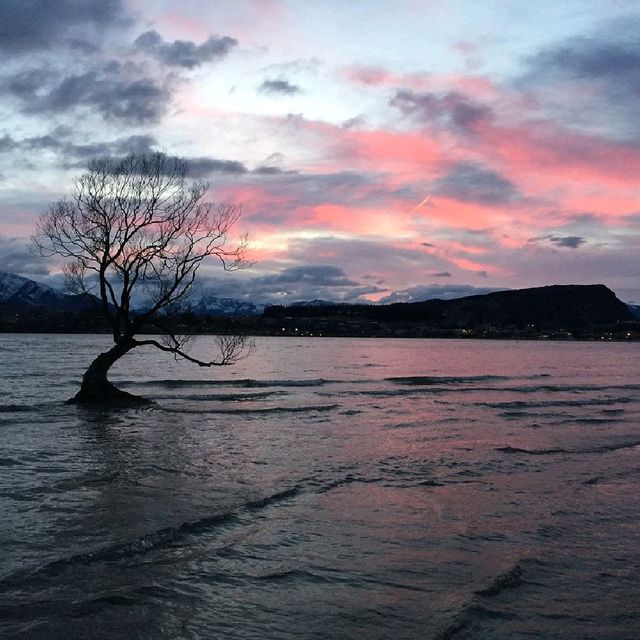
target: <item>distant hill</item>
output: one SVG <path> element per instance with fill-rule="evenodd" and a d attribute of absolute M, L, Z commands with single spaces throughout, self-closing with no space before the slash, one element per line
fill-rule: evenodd
<path fill-rule="evenodd" d="M 436 299 L 412 303 L 396 303 L 388 305 L 339 304 L 280 307 L 276 306 L 265 309 L 264 316 L 274 318 L 315 318 L 324 317 L 362 319 L 385 322 L 425 323 L 435 327 L 456 328 L 486 326 L 524 328 L 531 327 L 537 330 L 582 328 L 633 320 L 632 315 L 627 305 L 620 301 L 610 289 L 601 284 L 591 285 L 556 285 L 527 289 L 504 291 L 449 300 Z"/>

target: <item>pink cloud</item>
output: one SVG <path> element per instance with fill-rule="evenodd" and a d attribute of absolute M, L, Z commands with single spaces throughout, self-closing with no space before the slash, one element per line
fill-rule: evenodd
<path fill-rule="evenodd" d="M 552 173 L 557 179 L 561 180 L 560 171 L 563 179 L 583 182 L 599 182 L 605 181 L 612 186 L 619 186 L 625 183 L 636 182 L 640 169 L 640 150 L 631 146 L 607 140 L 603 138 L 578 132 L 574 132 L 548 122 L 509 127 L 504 128 L 490 124 L 483 124 L 479 129 L 478 134 L 483 144 L 483 150 L 486 155 L 499 161 L 501 165 L 531 172 Z"/>
<path fill-rule="evenodd" d="M 349 65 L 342 68 L 341 75 L 346 81 L 356 86 L 367 87 L 378 87 L 387 89 L 400 88 L 410 89 L 414 91 L 430 91 L 453 90 L 462 91 L 474 97 L 487 99 L 498 97 L 500 92 L 496 85 L 487 77 L 476 75 L 416 73 L 410 74 L 398 73 L 380 66 Z"/>

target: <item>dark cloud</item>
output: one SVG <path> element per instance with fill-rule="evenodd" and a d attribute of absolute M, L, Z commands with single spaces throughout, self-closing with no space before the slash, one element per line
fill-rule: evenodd
<path fill-rule="evenodd" d="M 384 304 L 400 302 L 417 302 L 432 299 L 452 299 L 504 290 L 500 288 L 474 287 L 476 286 L 463 284 L 457 285 L 448 285 L 431 284 L 427 285 L 415 286 L 407 289 L 396 291 L 380 300 L 380 302 Z"/>
<path fill-rule="evenodd" d="M 564 122 L 569 127 L 580 128 L 619 140 L 639 140 L 640 133 L 640 41 L 637 37 L 640 21 L 635 17 L 623 22 L 611 22 L 585 37 L 574 37 L 543 49 L 526 60 L 526 72 L 516 81 L 517 85 L 535 94 L 539 102 L 548 113 Z"/>
<path fill-rule="evenodd" d="M 290 304 L 300 301 L 322 300 L 338 302 L 367 302 L 365 295 L 387 293 L 379 302 L 383 304 L 398 302 L 414 302 L 436 298 L 451 299 L 503 290 L 505 288 L 485 287 L 477 287 L 465 284 L 449 285 L 432 284 L 407 288 L 389 293 L 389 289 L 381 288 L 382 280 L 374 284 L 362 284 L 349 277 L 341 268 L 331 265 L 314 265 L 310 264 L 283 269 L 277 273 L 260 276 L 245 274 L 231 274 L 223 279 L 214 278 L 210 279 L 204 274 L 200 281 L 200 288 L 210 295 L 236 298 L 261 304 Z M 370 274 L 362 279 L 380 278 Z"/>
<path fill-rule="evenodd" d="M 477 164 L 471 163 L 461 163 L 445 176 L 433 182 L 433 194 L 439 195 L 463 201 L 490 205 L 495 204 L 503 204 L 511 202 L 518 197 L 518 190 L 512 183 L 492 170 L 486 169 Z"/>
<path fill-rule="evenodd" d="M 288 257 L 300 263 L 325 260 L 327 256 L 331 256 L 333 265 L 348 265 L 350 273 L 359 274 L 384 274 L 386 288 L 405 282 L 413 284 L 427 281 L 429 274 L 438 271 L 446 271 L 451 265 L 446 259 L 432 255 L 426 255 L 424 251 L 410 244 L 390 244 L 383 239 L 341 238 L 326 236 L 327 237 L 301 238 L 290 241 Z"/>
<path fill-rule="evenodd" d="M 0 138 L 0 153 L 7 153 L 16 151 L 31 152 L 47 151 L 57 154 L 61 160 L 61 165 L 67 168 L 78 167 L 86 167 L 87 161 L 98 158 L 110 160 L 114 163 L 118 163 L 130 154 L 147 155 L 158 151 L 158 144 L 154 136 L 148 134 L 127 136 L 114 140 L 82 144 L 75 142 L 71 131 L 62 126 L 49 134 L 19 139 L 6 135 Z M 184 157 L 189 166 L 189 175 L 193 178 L 206 178 L 214 174 L 222 174 L 231 177 L 249 174 L 262 177 L 296 174 L 271 166 L 261 166 L 251 171 L 241 161 L 206 157 Z"/>
<path fill-rule="evenodd" d="M 7 94 L 26 101 L 31 101 L 36 99 L 40 91 L 50 82 L 52 77 L 50 72 L 44 69 L 29 69 L 18 72 L 14 75 L 6 79 L 3 87 Z"/>
<path fill-rule="evenodd" d="M 121 26 L 126 23 L 122 0 L 1 0 L 0 5 L 0 50 L 12 54 L 17 54 L 59 45 L 61 41 L 74 47 L 92 47 L 87 38 L 87 28 L 93 28 L 97 33 L 113 26 Z"/>
<path fill-rule="evenodd" d="M 142 134 L 140 135 L 132 135 L 125 138 L 121 138 L 115 141 L 114 146 L 114 153 L 123 155 L 132 154 L 140 155 L 152 153 L 157 145 L 156 139 L 152 135 L 146 134 Z M 95 153 L 90 156 L 95 158 Z"/>
<path fill-rule="evenodd" d="M 0 271 L 5 271 L 11 273 L 37 275 L 48 275 L 48 269 L 45 260 L 32 251 L 28 240 L 24 238 L 19 238 L 0 236 Z"/>
<path fill-rule="evenodd" d="M 567 236 L 563 237 L 551 236 L 549 240 L 558 246 L 576 249 L 587 241 L 584 238 L 576 236 Z"/>
<path fill-rule="evenodd" d="M 297 172 L 292 171 L 288 171 L 276 166 L 266 165 L 262 165 L 253 170 L 253 173 L 259 175 L 271 176 L 285 174 L 293 174 Z"/>
<path fill-rule="evenodd" d="M 197 158 L 187 158 L 190 170 L 189 173 L 192 177 L 205 177 L 213 173 L 220 173 L 232 175 L 239 175 L 247 173 L 248 169 L 244 164 L 238 161 L 201 157 Z"/>
<path fill-rule="evenodd" d="M 576 249 L 587 242 L 583 237 L 577 236 L 567 236 L 547 235 L 545 236 L 540 236 L 532 238 L 527 241 L 531 244 L 550 243 L 559 247 Z"/>
<path fill-rule="evenodd" d="M 293 84 L 286 80 L 278 79 L 268 79 L 263 81 L 258 90 L 262 93 L 273 95 L 294 95 L 302 93 L 302 89 L 297 85 Z"/>
<path fill-rule="evenodd" d="M 100 142 L 81 144 L 73 141 L 72 132 L 65 127 L 59 127 L 49 134 L 19 139 L 15 139 L 7 135 L 0 139 L 0 153 L 15 151 L 34 152 L 49 151 L 59 155 L 63 167 L 85 167 L 88 160 L 95 158 L 117 158 L 133 153 L 138 155 L 151 153 L 156 145 L 156 139 L 150 135 L 134 135 L 117 139 L 109 142 Z"/>
<path fill-rule="evenodd" d="M 366 124 L 366 119 L 363 115 L 359 115 L 348 119 L 343 122 L 341 126 L 344 129 L 350 130 L 351 129 L 358 129 L 362 127 Z"/>
<path fill-rule="evenodd" d="M 251 179 L 256 180 L 262 179 L 262 185 L 273 199 L 279 201 L 281 208 L 285 203 L 290 210 L 297 207 L 330 204 L 345 206 L 364 206 L 373 205 L 380 206 L 388 202 L 395 202 L 399 199 L 406 200 L 415 200 L 417 196 L 412 190 L 394 185 L 388 185 L 383 176 L 371 173 L 354 171 L 341 171 L 329 173 L 306 173 L 272 167 L 259 167 L 250 172 Z M 260 217 L 265 212 L 256 212 Z"/>
<path fill-rule="evenodd" d="M 330 265 L 304 265 L 283 269 L 278 275 L 262 277 L 262 282 L 266 284 L 282 284 L 305 283 L 325 287 L 338 287 L 357 286 L 357 283 L 347 277 L 345 273 L 341 268 Z"/>
<path fill-rule="evenodd" d="M 250 174 L 256 176 L 284 176 L 299 175 L 295 171 L 287 171 L 275 166 L 265 165 L 249 170 L 245 164 L 239 161 L 233 160 L 202 157 L 192 157 L 186 159 L 190 167 L 190 175 L 193 177 L 206 177 L 214 173 L 223 174 L 230 176 L 241 176 L 246 174 Z"/>
<path fill-rule="evenodd" d="M 430 274 L 430 277 L 447 278 L 452 277 L 452 273 L 445 271 L 443 272 L 439 272 Z"/>
<path fill-rule="evenodd" d="M 589 81 L 598 80 L 612 85 L 623 83 L 637 92 L 640 87 L 640 43 L 635 39 L 627 41 L 617 41 L 617 34 L 605 32 L 590 38 L 574 38 L 558 45 L 544 49 L 529 59 L 530 70 L 529 76 L 543 75 L 550 77 L 585 80 Z"/>
<path fill-rule="evenodd" d="M 227 56 L 239 43 L 236 39 L 226 36 L 211 36 L 204 42 L 198 45 L 192 41 L 178 40 L 171 42 L 165 42 L 159 32 L 151 30 L 141 34 L 133 44 L 136 48 L 154 57 L 166 65 L 191 69 L 205 63 L 219 60 Z"/>
<path fill-rule="evenodd" d="M 136 125 L 155 122 L 166 112 L 171 98 L 171 93 L 168 87 L 151 77 L 143 74 L 134 65 L 123 65 L 117 62 L 112 62 L 99 69 L 91 70 L 81 74 L 58 78 L 52 78 L 51 74 L 39 69 L 24 71 L 5 81 L 5 91 L 22 102 L 22 109 L 25 113 L 42 114 L 63 113 L 78 107 L 85 107 L 100 114 L 107 121 L 119 121 Z"/>
<path fill-rule="evenodd" d="M 18 147 L 18 143 L 9 135 L 4 135 L 0 140 L 0 153 L 4 153 L 13 151 Z"/>
<path fill-rule="evenodd" d="M 451 126 L 459 131 L 470 133 L 479 125 L 492 119 L 493 114 L 491 109 L 458 92 L 451 92 L 441 95 L 427 92 L 423 93 L 418 93 L 405 89 L 398 90 L 390 101 L 390 105 L 400 110 L 403 114 L 413 116 L 425 123 L 438 123 L 447 127 Z"/>
<path fill-rule="evenodd" d="M 222 279 L 207 279 L 205 275 L 200 284 L 208 294 L 223 297 L 231 297 L 263 304 L 290 304 L 297 301 L 323 300 L 344 302 L 351 301 L 363 301 L 362 296 L 383 291 L 375 285 L 362 284 L 352 279 L 340 268 L 333 265 L 307 264 L 282 269 L 278 272 L 266 275 L 256 276 L 244 274 Z"/>

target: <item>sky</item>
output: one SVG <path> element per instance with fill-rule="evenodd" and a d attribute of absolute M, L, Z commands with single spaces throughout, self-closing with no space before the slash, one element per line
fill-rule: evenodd
<path fill-rule="evenodd" d="M 180 0 L 1 0 L 0 11 L 0 268 L 51 284 L 61 284 L 61 264 L 35 256 L 28 246 L 38 216 L 54 201 L 72 192 L 73 181 L 93 158 L 162 151 L 189 159 L 192 176 L 210 182 L 209 200 L 240 203 L 244 211 L 236 232 L 250 234 L 251 270 L 223 273 L 213 261 L 200 269 L 202 288 L 214 294 L 270 304 L 317 299 L 351 302 L 410 301 L 543 285 L 605 283 L 625 302 L 640 302 L 640 7 L 637 0 L 539 0 L 535 5 L 518 0 L 367 0 Z"/>

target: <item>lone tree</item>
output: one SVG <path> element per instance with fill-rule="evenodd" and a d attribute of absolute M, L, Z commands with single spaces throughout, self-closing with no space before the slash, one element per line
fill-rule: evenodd
<path fill-rule="evenodd" d="M 95 302 L 110 326 L 114 344 L 112 348 L 98 355 L 85 372 L 80 390 L 69 402 L 88 404 L 137 404 L 147 400 L 118 389 L 107 379 L 108 371 L 116 361 L 134 348 L 151 346 L 204 367 L 228 365 L 245 356 L 251 347 L 242 336 L 221 336 L 217 338 L 219 358 L 213 361 L 199 360 L 186 352 L 188 336 L 179 336 L 163 325 L 162 316 L 185 300 L 193 286 L 198 269 L 206 258 L 213 256 L 219 259 L 224 269 L 233 270 L 245 266 L 246 237 L 230 250 L 226 245 L 227 233 L 240 216 L 239 206 L 231 204 L 215 204 L 203 201 L 209 185 L 188 178 L 188 162 L 162 153 L 150 155 L 131 155 L 120 161 L 96 160 L 91 162 L 87 172 L 75 180 L 73 196 L 56 201 L 39 220 L 33 240 L 43 256 L 62 256 L 68 260 L 64 270 L 69 288 L 76 293 L 82 293 Z M 136 339 L 142 328 L 150 326 L 164 337 L 160 340 L 149 337 Z M 134 312 L 133 303 L 143 301 L 142 311 Z"/>

